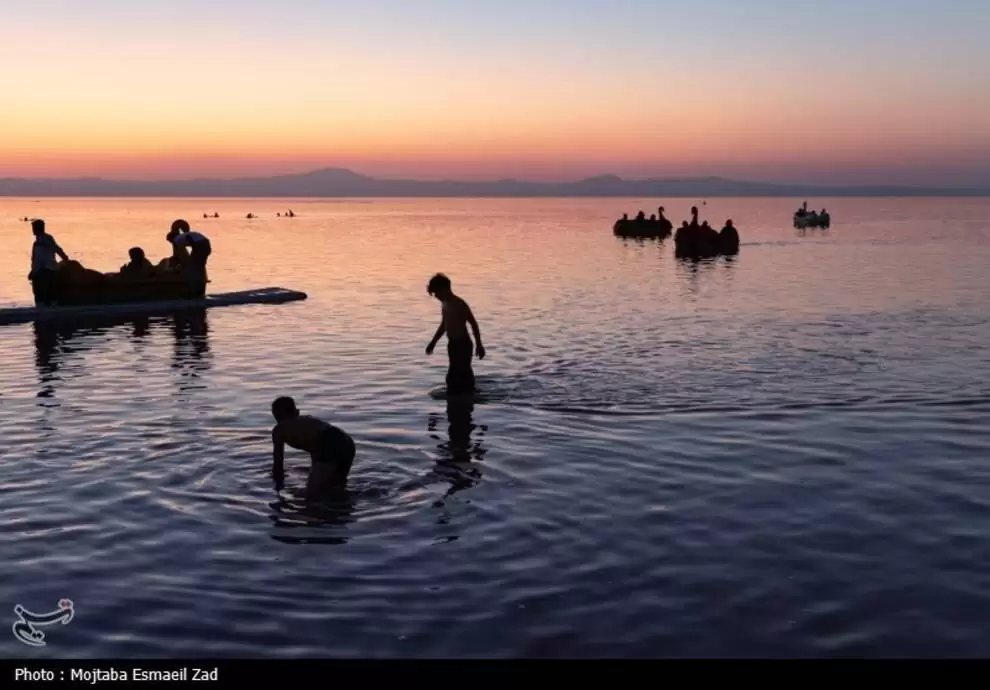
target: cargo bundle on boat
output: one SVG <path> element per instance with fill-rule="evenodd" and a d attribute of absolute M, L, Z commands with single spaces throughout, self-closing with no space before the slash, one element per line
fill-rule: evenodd
<path fill-rule="evenodd" d="M 150 267 L 144 271 L 122 271 L 114 273 L 104 273 L 83 267 L 78 261 L 64 261 L 59 264 L 55 272 L 52 294 L 53 300 L 58 306 L 103 305 L 135 302 L 201 298 L 204 293 L 203 288 L 184 271 L 163 267 Z"/>

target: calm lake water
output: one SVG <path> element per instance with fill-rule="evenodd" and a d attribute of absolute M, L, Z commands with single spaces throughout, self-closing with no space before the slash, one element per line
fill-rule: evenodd
<path fill-rule="evenodd" d="M 664 204 L 673 220 L 685 219 L 694 200 L 0 200 L 5 251 L 0 256 L 0 303 L 29 303 L 30 227 L 17 218 L 41 216 L 69 255 L 99 270 L 115 270 L 137 244 L 155 261 L 169 253 L 163 237 L 174 218 L 185 217 L 214 241 L 210 269 L 214 292 L 276 285 L 308 292 L 304 303 L 217 308 L 206 313 L 40 328 L 32 324 L 0 327 L 0 521 L 2 654 L 11 657 L 175 656 L 366 657 L 990 655 L 990 351 L 990 200 L 812 199 L 833 214 L 830 232 L 791 229 L 792 199 L 712 199 L 701 213 L 715 225 L 732 216 L 742 235 L 737 258 L 686 264 L 674 259 L 672 242 L 630 242 L 611 236 L 613 218 Z M 290 451 L 285 489 L 277 495 L 270 480 L 270 402 L 281 393 L 350 431 L 359 446 L 347 501 L 309 506 L 300 498 L 309 458 Z M 424 355 L 440 313 L 424 284 L 438 269 L 447 272 L 479 317 L 489 355 L 475 367 L 487 400 L 468 409 L 430 396 L 444 382 L 445 347 Z M 47 647 L 27 647 L 10 634 L 15 604 L 46 613 L 63 597 L 75 602 L 75 620 L 46 628 Z"/>

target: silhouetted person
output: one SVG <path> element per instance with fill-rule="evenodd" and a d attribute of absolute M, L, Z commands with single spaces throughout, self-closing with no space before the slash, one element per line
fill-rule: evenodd
<path fill-rule="evenodd" d="M 31 222 L 32 229 L 35 239 L 32 249 L 31 269 L 28 278 L 32 285 L 35 302 L 37 306 L 51 306 L 55 304 L 55 272 L 58 266 L 56 256 L 60 257 L 64 261 L 69 261 L 69 257 L 57 243 L 53 237 L 46 232 L 44 219 L 36 219 Z"/>
<path fill-rule="evenodd" d="M 204 295 L 206 290 L 207 276 L 206 268 L 208 259 L 212 252 L 212 247 L 209 239 L 200 232 L 192 231 L 188 223 L 180 219 L 173 223 L 172 230 L 179 230 L 179 234 L 171 239 L 174 245 L 186 246 L 190 248 L 189 262 L 186 268 L 196 296 L 200 297 Z"/>
<path fill-rule="evenodd" d="M 486 357 L 479 326 L 468 304 L 452 292 L 450 279 L 441 272 L 432 277 L 427 286 L 427 292 L 441 302 L 441 323 L 426 349 L 426 354 L 431 355 L 439 339 L 446 333 L 448 341 L 449 366 L 446 381 L 447 395 L 467 394 L 475 392 L 475 379 L 472 367 L 472 353 L 475 348 L 466 328 L 470 325 L 476 342 L 476 354 L 480 360 Z"/>
<path fill-rule="evenodd" d="M 728 219 L 719 234 L 719 243 L 721 252 L 727 254 L 732 254 L 738 252 L 740 240 L 738 233 L 731 219 Z"/>
<path fill-rule="evenodd" d="M 691 216 L 690 227 L 695 228 L 700 227 L 698 219 L 699 213 L 698 208 L 694 205 L 691 209 Z"/>
<path fill-rule="evenodd" d="M 286 445 L 309 453 L 311 457 L 310 475 L 307 484 L 307 494 L 318 495 L 332 490 L 344 488 L 356 453 L 353 439 L 344 431 L 333 425 L 309 415 L 301 415 L 292 397 L 279 397 L 272 404 L 272 413 L 277 423 L 272 431 L 273 449 L 273 461 L 272 472 L 277 490 L 281 490 L 284 480 L 284 449 Z"/>
<path fill-rule="evenodd" d="M 651 214 L 650 218 L 649 219 L 650 222 L 653 223 L 657 222 L 657 218 L 656 214 Z"/>
<path fill-rule="evenodd" d="M 133 247 L 129 251 L 130 262 L 121 266 L 120 271 L 121 276 L 136 278 L 149 275 L 153 271 L 153 267 L 146 257 L 144 251 L 139 247 Z"/>
<path fill-rule="evenodd" d="M 635 220 L 640 222 L 645 220 L 645 213 L 641 210 L 640 210 L 637 215 Z"/>

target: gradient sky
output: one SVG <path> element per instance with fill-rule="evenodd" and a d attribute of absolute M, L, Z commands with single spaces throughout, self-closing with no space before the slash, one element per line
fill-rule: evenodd
<path fill-rule="evenodd" d="M 340 166 L 379 176 L 564 179 L 607 172 L 629 177 L 715 175 L 751 179 L 846 183 L 990 185 L 990 0 L 412 0 L 0 0 L 0 176 L 98 176 L 153 179 L 271 174 Z"/>

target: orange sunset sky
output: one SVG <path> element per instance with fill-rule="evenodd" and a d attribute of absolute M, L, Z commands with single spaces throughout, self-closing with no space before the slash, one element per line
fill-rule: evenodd
<path fill-rule="evenodd" d="M 0 99 L 0 177 L 104 176 L 125 179 L 267 175 L 336 165 L 379 176 L 562 179 L 609 173 L 630 177 L 707 175 L 814 182 L 990 185 L 990 45 L 983 34 L 990 23 L 990 3 L 925 0 L 830 0 L 817 3 L 746 0 L 571 2 L 344 2 L 295 0 L 248 2 L 0 0 Z"/>

